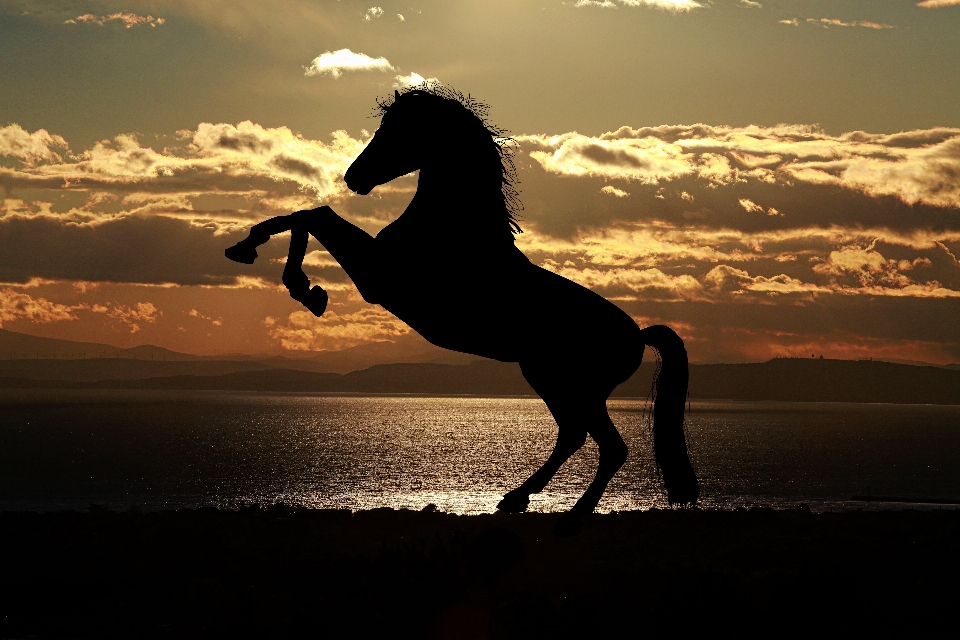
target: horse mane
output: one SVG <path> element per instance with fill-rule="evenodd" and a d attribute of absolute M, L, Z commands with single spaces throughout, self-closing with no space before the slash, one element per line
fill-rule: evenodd
<path fill-rule="evenodd" d="M 489 105 L 436 81 L 427 80 L 417 85 L 407 86 L 384 98 L 377 98 L 377 106 L 372 117 L 383 117 L 398 98 L 410 93 L 426 94 L 448 101 L 456 102 L 467 112 L 479 121 L 480 125 L 489 135 L 500 159 L 501 167 L 501 190 L 505 220 L 511 234 L 523 233 L 518 221 L 523 208 L 515 185 L 519 182 L 514 160 L 517 144 L 508 131 L 489 122 Z"/>

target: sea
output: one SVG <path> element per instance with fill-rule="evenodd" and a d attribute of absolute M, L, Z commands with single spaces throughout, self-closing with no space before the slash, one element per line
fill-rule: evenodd
<path fill-rule="evenodd" d="M 441 511 L 463 514 L 493 513 L 501 495 L 519 485 L 549 456 L 557 427 L 542 401 L 533 398 L 371 396 L 129 390 L 0 390 L 0 510 L 56 511 L 97 508 L 147 511 L 206 507 L 231 508 L 282 503 L 298 507 L 360 510 L 386 507 L 417 510 L 433 505 Z M 960 406 L 719 401 L 691 402 L 686 419 L 686 434 L 693 463 L 702 484 L 700 507 L 719 509 L 750 507 L 795 508 L 804 504 L 817 511 L 893 508 L 957 508 L 948 502 L 960 500 Z M 654 461 L 647 403 L 641 399 L 610 399 L 609 412 L 630 448 L 629 459 L 611 483 L 598 509 L 602 512 L 667 508 L 666 495 Z M 595 474 L 598 449 L 589 440 L 541 493 L 531 497 L 530 511 L 555 512 L 570 508 Z M 886 501 L 863 500 L 865 496 L 886 497 Z"/>

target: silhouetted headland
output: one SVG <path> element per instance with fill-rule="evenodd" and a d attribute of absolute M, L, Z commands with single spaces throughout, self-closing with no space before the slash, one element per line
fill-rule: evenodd
<path fill-rule="evenodd" d="M 900 630 L 914 632 L 951 617 L 960 593 L 960 510 L 811 513 L 808 509 L 715 511 L 680 510 L 595 514 L 586 518 L 582 536 L 561 539 L 547 534 L 559 514 L 457 516 L 431 511 L 315 511 L 276 506 L 235 511 L 201 510 L 115 513 L 92 507 L 90 513 L 0 513 L 0 591 L 0 638 L 484 638 L 503 639 L 641 637 L 678 631 L 776 635 Z"/>
<path fill-rule="evenodd" d="M 0 388 L 161 389 L 323 393 L 523 396 L 536 395 L 515 364 L 480 360 L 464 366 L 433 363 L 402 363 L 378 365 L 343 375 L 288 368 L 272 368 L 269 363 L 257 361 L 152 362 L 116 359 L 92 360 L 0 360 Z M 690 365 L 690 399 L 695 400 L 727 399 L 732 400 L 804 402 L 850 402 L 916 404 L 960 404 L 960 370 L 930 366 L 926 367 L 883 362 L 780 358 L 763 363 Z M 612 392 L 613 397 L 646 398 L 650 392 L 654 364 L 642 364 L 636 373 Z"/>

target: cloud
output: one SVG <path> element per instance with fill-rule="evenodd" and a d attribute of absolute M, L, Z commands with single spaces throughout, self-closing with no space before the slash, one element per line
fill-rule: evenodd
<path fill-rule="evenodd" d="M 188 316 L 202 320 L 210 322 L 214 326 L 221 327 L 223 323 L 221 317 L 216 318 L 204 315 L 195 309 L 189 309 Z"/>
<path fill-rule="evenodd" d="M 382 17 L 384 15 L 384 11 L 380 6 L 375 6 L 370 8 L 365 12 L 363 20 L 369 22 L 375 19 Z"/>
<path fill-rule="evenodd" d="M 531 259 L 615 298 L 627 300 L 696 300 L 712 304 L 768 301 L 772 295 L 801 297 L 841 295 L 952 297 L 960 288 L 960 220 L 956 215 L 960 200 L 951 172 L 958 171 L 960 130 L 942 128 L 886 134 L 850 133 L 832 136 L 814 127 L 791 125 L 734 128 L 695 125 L 621 129 L 594 137 L 577 134 L 517 136 L 527 232 L 516 240 Z M 286 238 L 265 245 L 260 262 L 250 268 L 223 260 L 222 249 L 238 240 L 249 221 L 314 205 L 318 197 L 373 232 L 397 216 L 408 201 L 415 184 L 401 180 L 368 199 L 351 196 L 342 184 L 342 173 L 366 143 L 340 132 L 329 144 L 306 139 L 284 128 L 270 129 L 249 122 L 237 124 L 202 124 L 173 146 L 157 151 L 127 135 L 49 164 L 0 168 L 0 185 L 51 194 L 47 202 L 7 197 L 0 223 L 0 282 L 25 282 L 33 278 L 90 282 L 277 287 Z M 355 293 L 347 277 L 326 252 L 311 251 L 305 263 L 311 279 L 346 297 Z M 883 273 L 864 267 L 844 270 L 854 245 L 883 255 Z M 56 210 L 64 196 L 77 198 L 75 204 Z"/>
<path fill-rule="evenodd" d="M 284 251 L 282 239 L 268 246 L 260 253 L 266 257 L 252 267 L 241 267 L 223 258 L 223 249 L 241 238 L 240 233 L 218 235 L 213 227 L 193 224 L 189 221 L 160 215 L 124 216 L 89 222 L 68 221 L 52 215 L 16 216 L 0 217 L 0 282 L 27 282 L 38 274 L 48 279 L 91 282 L 127 282 L 149 284 L 235 285 L 238 276 L 257 276 L 277 281 L 280 274 L 276 266 L 269 263 L 269 258 Z"/>
<path fill-rule="evenodd" d="M 916 4 L 917 6 L 922 8 L 929 9 L 941 8 L 951 6 L 960 5 L 960 0 L 925 0 Z"/>
<path fill-rule="evenodd" d="M 392 339 L 410 333 L 410 328 L 387 311 L 379 307 L 367 307 L 353 313 L 341 314 L 329 309 L 320 319 L 305 311 L 298 311 L 290 314 L 285 323 L 281 324 L 274 317 L 268 317 L 265 322 L 270 336 L 279 342 L 284 349 L 299 351 L 314 351 L 346 348 L 372 341 Z"/>
<path fill-rule="evenodd" d="M 762 4 L 753 0 L 740 0 L 740 4 L 748 8 L 753 8 L 760 9 L 764 6 Z"/>
<path fill-rule="evenodd" d="M 407 75 L 399 75 L 395 76 L 395 81 L 392 88 L 398 89 L 402 89 L 410 87 L 416 87 L 425 84 L 440 84 L 440 81 L 435 77 L 425 78 L 416 72 L 412 72 Z"/>
<path fill-rule="evenodd" d="M 305 76 L 329 75 L 335 79 L 340 78 L 344 71 L 396 71 L 385 57 L 373 58 L 362 53 L 355 53 L 346 48 L 332 52 L 328 51 L 315 58 L 305 70 Z"/>
<path fill-rule="evenodd" d="M 119 321 L 126 325 L 131 333 L 137 333 L 141 328 L 141 323 L 153 323 L 161 313 L 156 308 L 154 304 L 149 302 L 139 302 L 132 306 L 128 306 L 113 304 L 105 305 L 95 304 L 90 307 L 91 312 L 103 314 Z"/>
<path fill-rule="evenodd" d="M 165 24 L 165 19 L 161 17 L 154 17 L 150 15 L 144 16 L 128 12 L 119 12 L 103 16 L 99 16 L 92 14 L 84 14 L 72 19 L 65 20 L 65 24 L 77 24 L 79 23 L 103 26 L 108 22 L 116 21 L 121 23 L 128 29 L 136 26 L 147 25 L 153 28 Z"/>
<path fill-rule="evenodd" d="M 698 358 L 766 355 L 804 348 L 842 325 L 850 336 L 822 338 L 836 349 L 853 334 L 874 336 L 876 348 L 894 354 L 897 340 L 915 340 L 917 349 L 942 359 L 960 351 L 960 331 L 939 318 L 960 313 L 960 197 L 956 177 L 960 168 L 960 129 L 934 128 L 881 135 L 859 131 L 830 136 L 815 126 L 719 127 L 698 124 L 620 129 L 596 136 L 574 134 L 517 136 L 517 164 L 524 191 L 524 232 L 516 241 L 533 262 L 588 286 L 637 315 L 683 326 Z M 70 282 L 165 285 L 149 309 L 139 292 L 117 302 L 98 301 L 98 307 L 50 303 L 36 318 L 94 317 L 127 331 L 158 332 L 168 322 L 208 322 L 199 293 L 172 313 L 178 285 L 201 285 L 192 290 L 219 296 L 259 296 L 295 309 L 278 282 L 288 239 L 282 237 L 264 246 L 256 266 L 240 266 L 223 259 L 222 250 L 240 239 L 250 222 L 324 202 L 373 233 L 402 212 L 416 186 L 415 178 L 403 178 L 366 198 L 351 196 L 342 183 L 343 172 L 369 139 L 338 133 L 322 143 L 284 129 L 245 124 L 204 124 L 166 139 L 170 146 L 153 148 L 128 134 L 71 154 L 60 137 L 6 127 L 4 166 L 0 166 L 0 282 L 56 281 L 75 298 Z M 312 245 L 304 265 L 313 282 L 331 291 L 331 310 L 321 319 L 278 311 L 263 337 L 291 349 L 336 348 L 399 335 L 409 329 L 383 310 L 363 305 L 348 278 L 328 253 Z M 43 308 L 36 290 L 4 317 L 30 321 L 26 308 Z M 235 317 L 223 311 L 224 334 Z M 715 342 L 731 340 L 740 346 L 720 348 Z"/>
<path fill-rule="evenodd" d="M 619 198 L 628 197 L 630 194 L 627 192 L 611 185 L 606 185 L 600 189 L 601 193 L 612 195 Z"/>
<path fill-rule="evenodd" d="M 575 133 L 558 136 L 520 136 L 518 140 L 534 148 L 529 155 L 548 171 L 562 175 L 599 177 L 609 179 L 635 180 L 648 185 L 690 174 L 696 170 L 690 154 L 686 154 L 680 146 L 650 136 L 615 139 L 590 137 Z"/>
<path fill-rule="evenodd" d="M 786 186 L 797 183 L 831 185 L 877 197 L 893 196 L 910 205 L 925 204 L 937 207 L 960 207 L 960 129 L 940 128 L 887 135 L 852 132 L 835 136 L 811 126 L 785 125 L 764 128 L 753 126 L 740 128 L 695 125 L 680 127 L 669 126 L 638 129 L 626 127 L 594 137 L 571 133 L 555 136 L 519 136 L 515 137 L 530 157 L 548 172 L 565 176 L 631 181 L 657 186 L 690 178 L 716 185 L 744 184 L 751 180 Z"/>
<path fill-rule="evenodd" d="M 62 137 L 48 133 L 45 129 L 39 129 L 31 134 L 16 124 L 0 127 L 0 155 L 15 158 L 29 165 L 33 165 L 40 161 L 57 162 L 62 160 L 61 156 L 52 150 L 53 148 L 67 149 L 67 143 Z"/>
<path fill-rule="evenodd" d="M 605 269 L 597 269 L 590 267 L 578 268 L 546 261 L 542 266 L 564 277 L 579 283 L 588 288 L 605 292 L 612 299 L 628 294 L 641 295 L 648 299 L 696 299 L 701 297 L 702 285 L 695 277 L 688 275 L 671 276 L 656 268 L 644 269 L 617 268 Z"/>
<path fill-rule="evenodd" d="M 850 27 L 860 27 L 878 30 L 887 29 L 893 29 L 897 27 L 892 25 L 867 21 L 859 21 L 845 22 L 838 19 L 830 19 L 826 18 L 816 19 L 809 18 L 804 21 L 810 23 L 819 24 L 827 28 L 831 26 Z"/>
<path fill-rule="evenodd" d="M 890 287 L 908 292 L 920 291 L 933 292 L 946 296 L 960 295 L 958 292 L 949 292 L 934 280 L 924 283 L 917 283 L 902 272 L 932 266 L 932 260 L 922 257 L 911 260 L 903 260 L 887 259 L 875 249 L 876 241 L 866 246 L 856 244 L 844 246 L 832 252 L 825 261 L 812 267 L 814 272 L 833 276 L 833 282 L 840 282 L 847 277 L 853 278 L 861 286 L 869 290 L 879 287 Z"/>
<path fill-rule="evenodd" d="M 639 300 L 695 300 L 711 302 L 766 302 L 770 295 L 846 295 L 947 298 L 960 295 L 960 266 L 955 258 L 939 241 L 903 238 L 884 230 L 869 230 L 801 228 L 746 234 L 735 229 L 713 230 L 640 222 L 601 230 L 585 231 L 573 240 L 560 240 L 541 236 L 534 231 L 520 237 L 520 245 L 534 262 L 614 298 L 629 296 Z M 960 241 L 960 233 L 953 232 L 950 242 Z M 952 287 L 941 283 L 938 277 L 953 281 Z M 879 244 L 893 257 L 881 255 Z"/>
<path fill-rule="evenodd" d="M 35 298 L 27 294 L 7 288 L 0 290 L 0 328 L 4 323 L 22 319 L 26 319 L 38 323 L 46 323 L 71 320 L 76 320 L 75 310 L 83 308 L 83 305 L 75 306 L 69 306 L 51 302 L 41 297 Z"/>
<path fill-rule="evenodd" d="M 896 26 L 888 24 L 869 21 L 855 21 L 847 22 L 837 19 L 822 18 L 818 19 L 810 18 L 806 18 L 804 22 L 821 26 L 827 28 L 834 26 L 839 27 L 859 27 L 877 30 L 892 29 L 898 28 Z M 782 19 L 777 22 L 791 26 L 799 26 L 800 21 L 797 17 L 792 19 Z"/>
<path fill-rule="evenodd" d="M 684 12 L 705 6 L 693 0 L 618 0 L 622 5 L 630 7 L 646 6 L 674 12 Z M 579 8 L 588 7 L 609 8 L 617 8 L 617 4 L 609 0 L 578 0 L 573 6 Z"/>
<path fill-rule="evenodd" d="M 290 196 L 307 192 L 320 199 L 334 198 L 346 191 L 341 175 L 364 147 L 365 141 L 355 139 L 342 132 L 335 132 L 330 143 L 308 140 L 284 127 L 268 128 L 247 121 L 234 125 L 201 123 L 185 145 L 160 151 L 141 145 L 134 136 L 120 135 L 112 142 L 100 142 L 68 161 L 16 168 L 0 167 L 0 183 L 8 188 L 63 189 L 90 194 L 105 193 L 114 196 L 125 193 L 194 195 L 202 193 Z M 10 143 L 10 149 L 25 159 L 58 157 L 38 143 L 31 147 Z M 50 135 L 41 130 L 30 135 L 34 141 Z M 25 137 L 14 131 L 13 142 Z M 0 145 L 6 139 L 0 134 Z M 129 196 L 128 202 L 139 202 Z M 139 196 L 141 203 L 148 196 Z"/>
<path fill-rule="evenodd" d="M 684 12 L 705 6 L 693 0 L 619 0 L 624 6 L 648 6 L 675 12 Z"/>
<path fill-rule="evenodd" d="M 777 209 L 770 207 L 765 212 L 763 207 L 746 198 L 741 198 L 738 202 L 743 209 L 749 213 L 766 213 L 766 215 L 774 216 L 783 215 Z"/>

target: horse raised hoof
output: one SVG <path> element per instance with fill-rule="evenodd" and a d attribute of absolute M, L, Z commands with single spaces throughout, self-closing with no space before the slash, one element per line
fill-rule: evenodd
<path fill-rule="evenodd" d="M 328 295 L 326 291 L 319 286 L 313 286 L 302 298 L 295 298 L 317 317 L 323 316 L 328 303 Z"/>
<path fill-rule="evenodd" d="M 258 256 L 255 246 L 252 246 L 244 241 L 242 241 L 224 250 L 225 256 L 229 259 L 236 262 L 244 264 L 253 264 Z"/>
<path fill-rule="evenodd" d="M 497 506 L 497 510 L 507 513 L 520 513 L 527 510 L 529 503 L 529 495 L 507 493 Z"/>
<path fill-rule="evenodd" d="M 582 530 L 582 517 L 578 514 L 567 512 L 562 515 L 557 522 L 552 531 L 553 535 L 560 537 L 573 537 L 579 535 Z"/>

